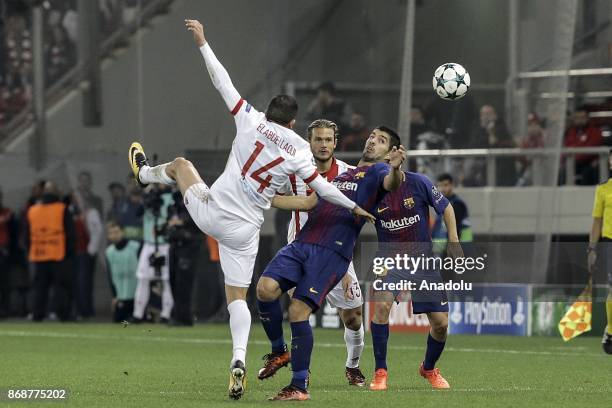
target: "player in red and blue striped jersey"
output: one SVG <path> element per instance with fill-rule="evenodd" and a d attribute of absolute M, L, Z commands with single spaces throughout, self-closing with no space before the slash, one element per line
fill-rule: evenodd
<path fill-rule="evenodd" d="M 318 309 L 327 295 L 345 275 L 351 259 L 357 237 L 364 223 L 364 219 L 357 219 L 347 211 L 337 211 L 313 194 L 306 197 L 275 196 L 272 205 L 278 208 L 290 210 L 311 210 L 308 221 L 294 241 L 280 250 L 264 271 L 257 285 L 258 307 L 264 317 L 261 322 L 273 347 L 283 341 L 282 312 L 277 300 L 283 293 L 295 287 L 289 310 L 292 335 L 292 345 L 291 362 L 293 373 L 291 384 L 280 391 L 272 400 L 308 400 L 310 396 L 307 390 L 308 372 L 313 344 L 312 330 L 309 323 L 310 314 Z M 396 133 L 387 127 L 380 126 L 372 131 L 357 168 L 348 170 L 334 179 L 333 184 L 349 198 L 353 199 L 361 208 L 374 210 L 388 192 L 397 189 L 405 174 L 399 169 L 405 158 L 405 152 Z M 390 164 L 383 163 L 387 158 Z"/>
<path fill-rule="evenodd" d="M 454 256 L 462 256 L 458 244 L 453 244 L 458 241 L 454 211 L 447 198 L 443 196 L 425 175 L 405 171 L 405 177 L 398 190 L 386 196 L 376 210 L 376 227 L 379 245 L 376 258 L 395 258 L 398 254 L 413 257 L 433 257 L 432 242 L 429 230 L 429 212 L 431 206 L 437 214 L 442 214 L 449 233 L 449 255 Z M 445 291 L 412 291 L 413 314 L 427 313 L 431 328 L 428 338 L 425 358 L 419 369 L 420 374 L 427 379 L 434 388 L 449 388 L 449 384 L 441 375 L 435 364 L 443 351 L 447 335 L 448 319 L 448 302 Z M 371 329 L 376 367 L 374 377 L 369 387 L 373 390 L 386 390 L 388 378 L 386 356 L 389 333 L 389 315 L 391 307 L 399 292 L 391 292 L 382 289 L 374 293 L 374 310 L 372 314 Z M 419 288 L 421 282 L 442 282 L 440 271 L 426 267 L 413 271 L 399 271 L 391 268 L 380 280 L 384 283 L 397 283 L 403 281 L 412 281 Z"/>

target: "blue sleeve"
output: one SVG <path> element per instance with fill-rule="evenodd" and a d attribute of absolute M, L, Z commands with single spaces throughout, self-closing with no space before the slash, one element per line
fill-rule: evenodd
<path fill-rule="evenodd" d="M 434 209 L 437 214 L 442 214 L 450 202 L 448 200 L 425 175 L 419 175 L 420 183 L 425 191 L 424 192 L 427 199 L 427 203 Z"/>
<path fill-rule="evenodd" d="M 388 164 L 384 163 L 377 163 L 372 166 L 373 168 L 372 170 L 375 175 L 377 181 L 377 185 L 381 187 L 382 187 L 383 182 L 385 177 L 389 174 L 390 170 L 390 166 Z"/>

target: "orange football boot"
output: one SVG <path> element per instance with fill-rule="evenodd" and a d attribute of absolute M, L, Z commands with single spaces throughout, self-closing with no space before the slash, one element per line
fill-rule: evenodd
<path fill-rule="evenodd" d="M 289 385 L 280 390 L 278 394 L 273 397 L 271 397 L 267 400 L 274 401 L 303 401 L 310 400 L 310 395 L 307 391 L 297 387 L 293 385 Z"/>
<path fill-rule="evenodd" d="M 435 368 L 431 370 L 425 370 L 421 362 L 419 369 L 419 374 L 423 377 L 427 379 L 434 389 L 448 389 L 451 387 L 445 378 L 441 376 L 439 369 Z"/>
<path fill-rule="evenodd" d="M 290 353 L 286 350 L 280 352 L 274 352 L 264 355 L 263 359 L 264 361 L 264 366 L 259 370 L 258 375 L 258 379 L 263 380 L 267 378 L 271 377 L 281 368 L 285 367 L 290 363 L 291 359 Z"/>
<path fill-rule="evenodd" d="M 370 385 L 370 390 L 378 391 L 387 390 L 387 384 L 388 374 L 386 369 L 380 368 L 375 371 L 374 376 Z"/>

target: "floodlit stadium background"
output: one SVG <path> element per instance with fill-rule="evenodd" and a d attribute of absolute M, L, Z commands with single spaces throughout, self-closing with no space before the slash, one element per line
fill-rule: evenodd
<path fill-rule="evenodd" d="M 2 1 L 2 82 L 0 138 L 0 183 L 6 205 L 19 212 L 37 179 L 54 179 L 65 192 L 77 187 L 77 174 L 84 169 L 93 173 L 94 191 L 109 206 L 108 183 L 125 182 L 128 172 L 126 152 L 130 142 L 137 139 L 162 162 L 183 154 L 193 162 L 210 185 L 222 170 L 234 135 L 234 124 L 208 76 L 201 57 L 182 21 L 186 17 L 201 19 L 207 38 L 244 98 L 262 111 L 271 97 L 280 92 L 294 94 L 301 105 L 297 131 L 303 134 L 310 118 L 307 113 L 321 83 L 331 81 L 349 108 L 362 116 L 366 128 L 384 123 L 400 130 L 405 145 L 412 147 L 410 166 L 434 178 L 443 171 L 450 172 L 463 184 L 457 191 L 468 204 L 476 241 L 493 243 L 498 252 L 521 264 L 512 266 L 514 281 L 499 275 L 498 283 L 541 285 L 520 289 L 528 299 L 544 285 L 562 285 L 561 292 L 570 299 L 586 284 L 586 245 L 594 188 L 575 172 L 575 156 L 586 152 L 564 147 L 564 136 L 575 108 L 586 104 L 592 122 L 601 129 L 603 142 L 585 151 L 596 156 L 593 172 L 597 182 L 608 178 L 607 160 L 612 138 L 612 4 L 605 0 L 543 0 L 535 2 L 512 0 L 411 1 L 321 0 L 305 2 L 232 0 L 223 2 L 186 0 L 101 1 L 99 10 L 92 1 Z M 465 65 L 473 80 L 468 96 L 456 102 L 441 101 L 432 90 L 431 79 L 435 68 L 446 61 Z M 507 144 L 493 147 L 471 143 L 482 105 L 492 105 L 512 136 Z M 266 216 L 255 277 L 283 243 L 282 222 L 272 209 Z M 205 252 L 198 267 L 194 311 L 204 320 L 220 299 L 206 291 L 212 279 Z M 98 264 L 94 296 L 98 318 L 106 318 L 110 295 L 102 261 Z M 528 144 L 528 115 L 535 113 L 544 135 L 541 144 Z M 540 314 L 550 322 L 540 331 L 554 335 L 555 303 L 549 303 Z M 426 124 L 410 124 L 412 106 L 420 106 L 426 114 Z M 531 243 L 529 256 L 505 242 Z M 358 152 L 342 151 L 337 156 L 355 164 Z M 348 128 L 360 120 L 348 114 L 342 134 L 355 133 Z M 418 143 L 425 125 L 434 132 Z M 364 230 L 364 241 L 373 241 L 373 229 Z M 594 283 L 605 284 L 605 275 L 601 270 Z M 595 317 L 593 334 L 602 333 Z M 27 273 L 23 268 L 15 267 L 11 274 Z M 360 279 L 372 279 L 362 270 Z M 533 331 L 525 325 L 520 334 Z"/>

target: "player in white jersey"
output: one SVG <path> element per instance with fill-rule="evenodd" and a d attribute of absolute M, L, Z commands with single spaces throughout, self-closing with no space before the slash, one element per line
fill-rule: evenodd
<path fill-rule="evenodd" d="M 366 386 L 365 378 L 359 367 L 360 357 L 364 347 L 364 330 L 362 324 L 362 310 L 363 300 L 358 280 L 351 261 L 346 275 L 327 296 L 328 303 L 337 309 L 345 327 L 344 337 L 347 349 L 347 358 L 345 366 L 345 374 L 350 385 Z M 318 172 L 331 182 L 335 177 L 354 167 L 334 157 L 334 152 L 337 144 L 338 128 L 334 122 L 323 119 L 317 119 L 307 127 L 307 135 Z M 287 365 L 290 360 L 290 354 L 286 347 L 277 351 L 273 351 L 265 356 L 264 367 L 258 372 L 258 378 L 262 380 L 271 377 L 281 368 Z M 289 182 L 278 193 L 284 195 L 309 195 L 314 193 L 303 180 L 293 174 L 289 176 Z M 288 243 L 291 243 L 308 220 L 308 211 L 293 211 L 288 231 Z M 261 318 L 266 318 L 265 313 L 260 312 Z"/>
<path fill-rule="evenodd" d="M 270 202 L 277 190 L 287 182 L 289 174 L 297 174 L 324 199 L 353 211 L 355 215 L 375 219 L 319 175 L 313 163 L 308 143 L 292 130 L 297 112 L 297 103 L 293 97 L 280 94 L 271 100 L 265 113 L 260 113 L 243 99 L 233 85 L 228 73 L 218 60 L 205 38 L 203 27 L 197 20 L 185 20 L 186 27 L 191 32 L 204 60 L 211 79 L 234 118 L 237 131 L 224 172 L 214 184 L 209 188 L 189 161 L 180 157 L 170 162 L 153 167 L 149 167 L 142 146 L 135 141 L 129 149 L 130 164 L 138 182 L 144 185 L 150 183 L 176 184 L 183 195 L 185 204 L 194 221 L 202 231 L 219 241 L 220 262 L 225 276 L 225 284 L 233 346 L 233 354 L 230 366 L 229 398 L 238 399 L 243 395 L 244 389 L 246 350 L 251 321 L 251 316 L 245 300 L 251 280 L 258 247 L 260 227 L 263 221 L 263 210 L 270 208 Z"/>

